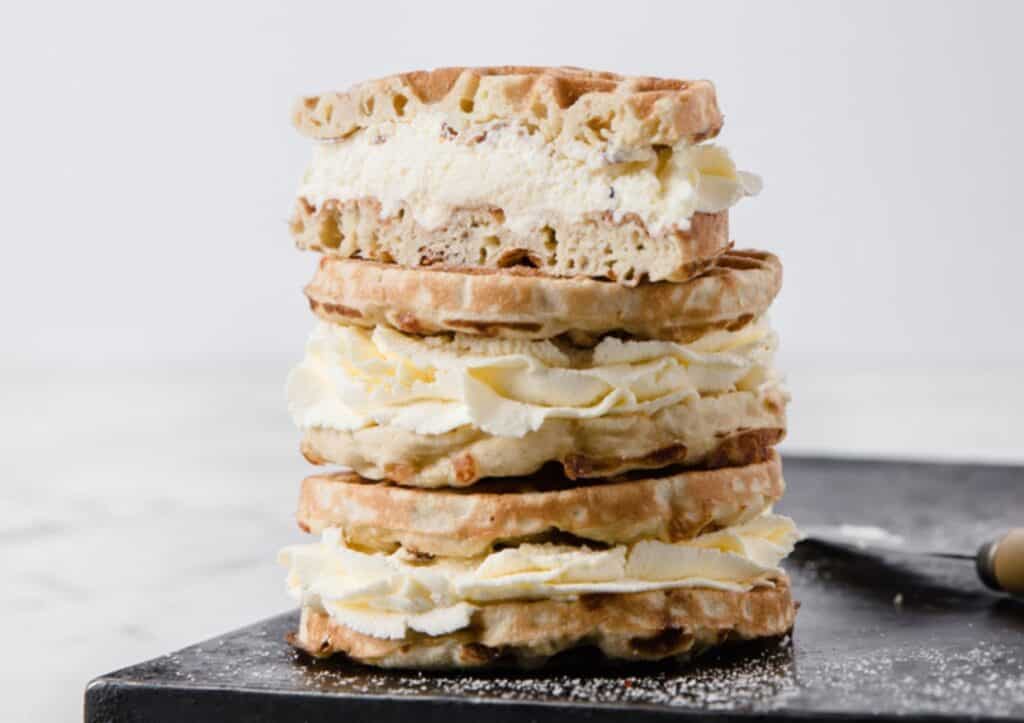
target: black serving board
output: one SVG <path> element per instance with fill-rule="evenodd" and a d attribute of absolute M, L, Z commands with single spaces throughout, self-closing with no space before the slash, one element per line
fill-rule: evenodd
<path fill-rule="evenodd" d="M 898 554 L 872 555 L 801 542 L 787 564 L 801 608 L 792 638 L 732 648 L 684 666 L 659 665 L 607 667 L 577 656 L 553 668 L 523 673 L 426 673 L 374 670 L 342 660 L 316 661 L 292 650 L 283 638 L 296 625 L 297 613 L 288 613 L 92 681 L 85 694 L 86 721 L 339 721 L 481 723 L 540 721 L 640 721 L 713 717 L 717 720 L 924 719 L 1024 720 L 1024 602 L 991 594 L 977 581 L 971 563 Z M 1003 528 L 1024 525 L 1024 468 L 785 458 L 788 492 L 779 509 L 805 524 L 857 523 L 878 525 L 924 544 L 972 551 L 981 540 Z"/>

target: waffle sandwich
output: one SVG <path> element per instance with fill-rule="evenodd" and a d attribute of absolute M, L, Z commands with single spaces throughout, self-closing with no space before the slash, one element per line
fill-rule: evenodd
<path fill-rule="evenodd" d="M 307 460 L 326 469 L 302 483 L 297 522 L 319 540 L 282 550 L 290 591 L 303 608 L 293 644 L 315 656 L 342 654 L 371 665 L 414 668 L 541 664 L 563 651 L 590 646 L 617 660 L 684 659 L 729 640 L 775 637 L 791 630 L 796 612 L 781 563 L 799 536 L 792 521 L 771 511 L 786 487 L 775 445 L 785 436 L 787 395 L 772 365 L 777 339 L 765 314 L 781 286 L 781 264 L 770 252 L 734 250 L 728 231 L 729 207 L 760 190 L 760 179 L 737 169 L 726 149 L 710 142 L 723 126 L 713 86 L 705 81 L 634 78 L 570 68 L 497 67 L 444 69 L 402 74 L 299 100 L 292 116 L 298 130 L 315 141 L 313 160 L 300 185 L 290 230 L 298 247 L 321 253 L 318 269 L 305 291 L 316 320 L 304 357 L 288 377 L 288 400 Z"/>

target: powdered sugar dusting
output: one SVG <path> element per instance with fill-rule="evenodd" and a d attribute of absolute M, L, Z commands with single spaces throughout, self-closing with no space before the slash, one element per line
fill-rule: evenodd
<path fill-rule="evenodd" d="M 351 692 L 368 695 L 387 694 L 431 695 L 443 691 L 443 695 L 460 698 L 592 704 L 641 704 L 721 710 L 767 708 L 790 698 L 798 692 L 791 643 L 787 637 L 779 643 L 748 650 L 739 656 L 712 657 L 684 666 L 626 666 L 530 672 L 505 671 L 489 674 L 441 674 L 406 672 L 367 675 L 360 678 Z M 321 668 L 311 679 L 318 686 L 328 682 L 333 674 L 329 663 L 312 664 Z"/>
<path fill-rule="evenodd" d="M 967 645 L 904 645 L 879 634 L 871 645 L 843 645 L 841 633 L 830 647 L 815 639 L 814 620 L 802 635 L 799 618 L 794 638 L 745 646 L 708 655 L 686 665 L 580 666 L 531 671 L 445 672 L 382 671 L 351 664 L 342 657 L 318 662 L 291 649 L 283 642 L 284 633 L 296 624 L 293 615 L 284 617 L 160 658 L 130 670 L 132 680 L 176 681 L 177 685 L 300 692 L 314 694 L 418 700 L 439 698 L 495 702 L 524 702 L 615 707 L 637 705 L 708 711 L 854 713 L 939 713 L 949 715 L 1024 716 L 1024 648 L 1011 636 L 1005 642 L 983 641 Z"/>
<path fill-rule="evenodd" d="M 801 661 L 788 640 L 779 645 L 728 661 L 711 659 L 678 669 L 639 670 L 631 674 L 588 670 L 584 673 L 548 672 L 487 674 L 375 673 L 346 680 L 345 692 L 364 695 L 438 695 L 481 700 L 526 701 L 594 704 L 640 704 L 719 711 L 765 711 L 794 710 L 886 712 L 926 712 L 962 715 L 1018 715 L 1024 712 L 1024 657 L 1012 647 L 988 644 L 953 652 L 939 648 L 880 650 L 846 656 Z M 308 682 L 317 689 L 338 682 L 333 663 L 312 663 Z"/>
<path fill-rule="evenodd" d="M 987 716 L 1011 716 L 1024 714 L 1024 660 L 1019 647 L 980 642 L 976 647 L 952 651 L 940 647 L 883 649 L 847 657 L 815 660 L 813 665 L 800 666 L 800 692 L 793 696 L 803 702 L 820 705 L 822 709 L 878 711 L 884 699 L 886 712 L 908 713 L 919 712 Z"/>
<path fill-rule="evenodd" d="M 831 525 L 806 526 L 803 531 L 805 538 L 819 538 L 829 541 L 836 540 L 862 548 L 873 546 L 892 548 L 901 548 L 905 543 L 904 537 L 876 525 L 845 524 Z"/>

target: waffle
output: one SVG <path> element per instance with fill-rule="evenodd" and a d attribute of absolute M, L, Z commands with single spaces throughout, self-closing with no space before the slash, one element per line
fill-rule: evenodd
<path fill-rule="evenodd" d="M 700 588 L 681 588 L 645 593 L 586 595 L 573 600 L 516 601 L 485 605 L 475 613 L 471 627 L 441 636 L 412 635 L 402 640 L 377 639 L 331 621 L 324 612 L 304 606 L 298 632 L 291 638 L 294 645 L 319 658 L 341 652 L 360 662 L 385 668 L 470 668 L 486 666 L 536 667 L 562 651 L 593 645 L 609 658 L 636 661 L 674 659 L 687 660 L 708 649 L 730 641 L 781 636 L 791 631 L 796 613 L 787 576 L 780 574 L 771 585 L 756 587 L 744 593 Z"/>
<path fill-rule="evenodd" d="M 643 284 L 634 288 L 585 278 L 564 279 L 552 278 L 518 267 L 501 271 L 405 269 L 400 266 L 324 256 L 306 292 L 312 311 L 325 321 L 371 327 L 381 323 L 411 334 L 463 333 L 508 338 L 545 339 L 567 334 L 578 344 L 588 344 L 608 333 L 626 334 L 636 338 L 688 341 L 710 328 L 736 328 L 765 312 L 780 289 L 783 272 L 778 258 L 768 253 L 748 250 L 723 253 L 712 268 L 684 283 Z"/>
<path fill-rule="evenodd" d="M 371 198 L 341 202 L 331 199 L 318 207 L 303 197 L 297 200 L 289 226 L 297 247 L 343 258 L 360 258 L 412 267 L 501 269 L 523 267 L 556 277 L 584 276 L 607 279 L 632 287 L 643 281 L 685 281 L 709 266 L 729 246 L 728 211 L 712 214 L 696 214 L 688 226 L 670 228 L 652 235 L 638 218 L 629 215 L 616 222 L 609 213 L 591 215 L 584 219 L 557 219 L 521 232 L 509 227 L 500 208 L 465 208 L 454 212 L 440 228 L 426 228 L 404 209 L 391 216 L 381 216 L 379 201 Z"/>
<path fill-rule="evenodd" d="M 340 527 L 348 543 L 366 551 L 392 552 L 400 546 L 416 554 L 449 557 L 472 557 L 499 545 L 507 546 L 547 539 L 579 538 L 579 543 L 629 544 L 646 538 L 676 543 L 713 530 L 750 521 L 780 499 L 785 488 L 779 456 L 772 451 L 764 462 L 707 471 L 672 470 L 630 475 L 611 481 L 579 486 L 550 469 L 528 478 L 495 480 L 477 484 L 471 492 L 412 489 L 368 480 L 348 471 L 309 477 L 303 481 L 296 521 L 303 530 L 318 534 L 328 527 Z"/>
<path fill-rule="evenodd" d="M 531 124 L 548 140 L 581 140 L 588 143 L 626 146 L 673 145 L 682 141 L 696 142 L 718 135 L 723 120 L 711 82 L 627 76 L 568 67 L 556 68 L 503 66 L 475 68 L 456 67 L 404 73 L 358 84 L 348 90 L 304 97 L 296 103 L 292 116 L 294 125 L 303 135 L 320 140 L 340 139 L 379 123 L 405 121 L 428 109 L 445 112 L 462 127 L 501 119 Z"/>

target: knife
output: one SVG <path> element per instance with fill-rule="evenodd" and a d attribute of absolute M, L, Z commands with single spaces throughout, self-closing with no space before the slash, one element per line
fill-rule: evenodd
<path fill-rule="evenodd" d="M 812 525 L 803 529 L 803 539 L 839 547 L 922 555 L 950 559 L 974 560 L 978 576 L 989 589 L 1024 597 L 1024 528 L 1015 528 L 982 544 L 974 555 L 949 551 L 917 549 L 907 545 L 903 537 L 877 527 L 844 524 L 840 525 Z"/>

